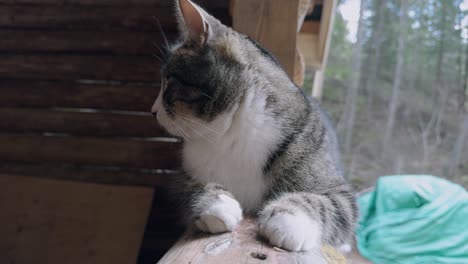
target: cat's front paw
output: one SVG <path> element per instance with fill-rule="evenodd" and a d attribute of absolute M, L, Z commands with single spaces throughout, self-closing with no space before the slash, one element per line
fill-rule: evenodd
<path fill-rule="evenodd" d="M 261 235 L 268 239 L 272 245 L 292 251 L 306 251 L 320 247 L 321 234 L 320 231 L 320 225 L 304 213 L 300 211 L 292 213 L 283 211 L 275 210 L 275 208 L 268 208 L 261 212 L 259 219 L 259 231 Z"/>
<path fill-rule="evenodd" d="M 232 231 L 236 226 L 242 219 L 242 210 L 238 202 L 234 199 L 225 194 L 221 194 L 199 217 L 195 222 L 196 227 L 197 227 L 202 231 L 212 233 L 220 233 L 230 231 Z"/>

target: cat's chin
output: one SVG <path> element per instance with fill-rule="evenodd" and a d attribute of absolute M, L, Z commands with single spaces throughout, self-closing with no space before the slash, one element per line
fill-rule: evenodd
<path fill-rule="evenodd" d="M 185 135 L 181 132 L 179 132 L 177 128 L 174 126 L 168 125 L 164 125 L 159 122 L 160 126 L 162 126 L 166 131 L 167 132 L 171 135 L 175 137 L 181 138 L 185 139 Z"/>
<path fill-rule="evenodd" d="M 172 123 L 167 120 L 169 118 L 158 112 L 156 119 L 159 125 L 163 128 L 170 134 L 176 137 L 184 138 L 184 136 L 182 132 L 179 130 L 182 130 L 175 125 L 176 124 L 170 124 Z"/>

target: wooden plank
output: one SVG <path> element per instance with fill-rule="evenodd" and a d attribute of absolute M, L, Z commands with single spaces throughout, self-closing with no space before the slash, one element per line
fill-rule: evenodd
<path fill-rule="evenodd" d="M 160 8 L 144 6 L 132 6 L 124 8 L 117 6 L 87 6 L 65 5 L 33 5 L 0 5 L 0 27 L 14 28 L 47 29 L 80 30 L 78 29 L 106 30 L 129 29 L 143 31 L 157 31 L 158 28 L 153 16 L 157 17 L 164 28 L 170 29 L 175 29 L 175 24 L 168 7 L 164 7 Z"/>
<path fill-rule="evenodd" d="M 300 32 L 303 33 L 314 34 L 318 34 L 320 30 L 320 22 L 316 21 L 304 21 L 304 22 L 301 28 Z"/>
<path fill-rule="evenodd" d="M 108 113 L 79 112 L 75 111 L 64 111 L 43 109 L 5 108 L 0 108 L 0 129 L 2 132 L 37 133 L 44 133 L 44 132 L 86 136 L 105 136 L 128 137 L 143 137 L 170 136 L 164 130 L 150 113 L 144 114 Z"/>
<path fill-rule="evenodd" d="M 318 50 L 319 58 L 322 63 L 322 69 L 324 69 L 328 55 L 329 45 L 330 45 L 331 37 L 334 21 L 335 13 L 337 2 L 336 0 L 329 0 L 323 2 L 322 16 L 320 24 L 320 29 L 318 43 Z"/>
<path fill-rule="evenodd" d="M 161 6 L 157 5 L 158 1 L 154 1 L 154 5 L 132 5 L 124 7 L 115 5 L 101 6 L 52 4 L 48 5 L 30 4 L 32 5 L 4 5 L 0 4 L 0 27 L 19 29 L 76 30 L 108 30 L 112 31 L 121 30 L 150 31 L 156 32 L 159 31 L 155 18 L 157 18 L 165 31 L 175 31 L 177 26 L 172 7 L 167 5 Z M 227 7 L 210 9 L 216 17 L 225 23 L 230 24 L 230 20 Z"/>
<path fill-rule="evenodd" d="M 97 165 L 108 166 L 118 166 L 142 168 L 167 169 L 178 169 L 180 144 L 167 142 L 125 139 L 109 139 L 99 138 L 77 137 L 44 136 L 0 133 L 0 160 L 7 161 L 19 161 L 37 163 L 65 163 Z"/>
<path fill-rule="evenodd" d="M 271 51 L 283 66 L 286 72 L 292 77 L 294 72 L 296 53 L 296 46 L 298 15 L 298 0 L 292 0 L 288 1 L 280 0 L 237 0 L 234 5 L 233 18 L 233 28 L 238 31 L 249 36 L 257 41 Z"/>
<path fill-rule="evenodd" d="M 312 91 L 312 96 L 317 99 L 320 100 L 323 94 L 324 72 L 326 68 L 327 64 L 330 45 L 334 22 L 335 12 L 337 2 L 338 1 L 334 0 L 325 1 L 323 6 L 320 30 L 318 37 L 318 58 L 320 61 L 320 67 L 316 69 L 316 72 L 313 84 Z"/>
<path fill-rule="evenodd" d="M 312 97 L 320 101 L 322 96 L 323 90 L 323 86 L 325 75 L 325 74 L 324 70 L 316 70 L 314 74 L 314 79 L 312 89 Z"/>
<path fill-rule="evenodd" d="M 225 233 L 216 235 L 196 233 L 189 231 L 184 235 L 158 263 L 161 264 L 180 263 L 203 264 L 216 264 L 220 263 L 231 264 L 240 264 L 263 263 L 275 264 L 294 263 L 306 263 L 323 264 L 327 263 L 342 264 L 347 262 L 343 256 L 333 250 L 322 251 L 318 250 L 306 252 L 288 252 L 271 246 L 258 238 L 257 226 L 254 220 L 250 219 L 244 219 L 235 229 L 232 233 Z M 331 255 L 324 255 L 325 252 L 331 252 Z"/>
<path fill-rule="evenodd" d="M 153 190 L 149 188 L 97 185 L 65 181 L 59 181 L 7 175 L 0 175 L 0 209 L 2 213 L 0 220 L 0 263 L 12 263 L 19 264 L 40 263 L 57 264 L 61 263 L 76 264 L 86 263 L 91 264 L 105 263 L 122 264 L 135 263 L 138 255 L 144 229 L 152 200 Z"/>
<path fill-rule="evenodd" d="M 114 166 L 110 167 L 98 166 L 82 166 L 70 164 L 42 164 L 18 162 L 10 162 L 0 161 L 0 174 L 4 174 L 28 176 L 49 179 L 85 182 L 100 184 L 122 185 L 131 186 L 140 186 L 159 187 L 166 186 L 170 178 L 177 174 L 166 172 L 160 172 L 151 170 L 147 170 L 118 168 Z"/>
<path fill-rule="evenodd" d="M 172 8 L 174 4 L 174 0 L 160 0 L 156 1 L 152 0 L 100 0 L 98 1 L 92 0 L 32 0 L 0 0 L 0 4 L 24 4 L 47 5 L 61 5 L 65 4 L 70 5 L 76 5 L 99 6 L 126 6 L 143 5 L 153 7 L 161 7 Z M 229 0 L 193 0 L 198 4 L 204 7 L 217 8 L 228 8 Z"/>
<path fill-rule="evenodd" d="M 146 81 L 158 81 L 160 62 L 151 56 L 97 56 L 63 55 L 22 55 L 0 54 L 0 78 L 23 78 L 52 79 L 69 80 L 86 79 L 109 80 Z"/>
<path fill-rule="evenodd" d="M 67 81 L 49 81 L 27 80 L 4 80 L 0 79 L 0 87 L 2 94 L 0 97 L 0 107 L 58 107 L 81 108 L 87 108 L 111 110 L 124 110 L 150 112 L 151 107 L 159 92 L 159 86 L 152 86 L 153 84 L 138 85 L 134 84 L 121 85 L 117 84 L 89 84 L 81 82 Z"/>
<path fill-rule="evenodd" d="M 318 56 L 318 35 L 314 34 L 304 33 L 299 33 L 298 36 L 298 42 L 297 42 L 299 50 L 300 50 L 304 57 L 307 67 L 315 69 L 319 69 L 321 66 L 321 61 Z"/>
<path fill-rule="evenodd" d="M 120 55 L 149 55 L 156 54 L 163 59 L 163 57 L 153 43 L 155 43 L 163 49 L 165 45 L 161 34 L 153 32 L 134 32 L 116 31 L 112 32 L 106 31 L 66 31 L 60 30 L 56 31 L 36 30 L 23 30 L 19 29 L 15 30 L 4 29 L 0 29 L 0 52 L 37 53 L 89 53 L 103 55 L 115 54 Z M 176 38 L 175 32 L 166 32 L 166 35 L 170 42 Z"/>

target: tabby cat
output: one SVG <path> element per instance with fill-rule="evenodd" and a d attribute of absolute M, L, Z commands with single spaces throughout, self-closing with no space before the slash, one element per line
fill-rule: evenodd
<path fill-rule="evenodd" d="M 169 47 L 167 59 L 162 68 L 162 88 L 151 110 L 161 125 L 170 133 L 184 139 L 183 154 L 183 172 L 177 179 L 174 196 L 179 200 L 186 222 L 204 232 L 215 233 L 232 231 L 245 215 L 258 216 L 259 233 L 272 244 L 293 251 L 305 251 L 316 248 L 322 244 L 340 245 L 349 241 L 352 236 L 357 216 L 356 203 L 350 187 L 343 179 L 334 132 L 316 101 L 307 99 L 293 83 L 272 55 L 256 42 L 224 25 L 197 5 L 188 0 L 176 0 L 176 14 L 181 35 L 180 40 Z"/>

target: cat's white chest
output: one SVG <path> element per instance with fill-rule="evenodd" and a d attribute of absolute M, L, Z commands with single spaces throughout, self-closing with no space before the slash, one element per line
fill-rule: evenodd
<path fill-rule="evenodd" d="M 248 104 L 239 109 L 228 132 L 221 137 L 208 138 L 194 142 L 186 142 L 184 148 L 184 168 L 196 179 L 203 183 L 215 182 L 222 185 L 232 193 L 242 206 L 245 211 L 255 211 L 261 204 L 262 200 L 269 185 L 269 178 L 263 174 L 263 169 L 268 158 L 281 137 L 273 119 L 262 113 L 264 107 L 263 102 L 258 102 L 258 98 L 246 98 Z"/>

